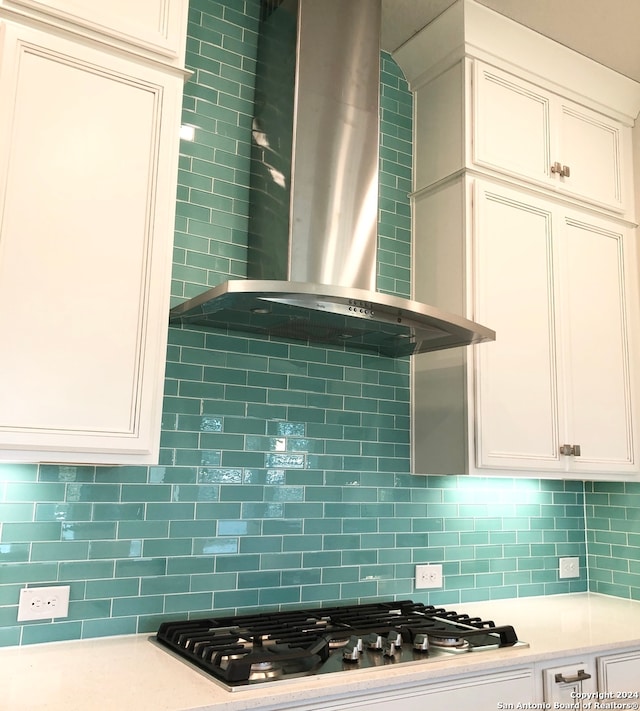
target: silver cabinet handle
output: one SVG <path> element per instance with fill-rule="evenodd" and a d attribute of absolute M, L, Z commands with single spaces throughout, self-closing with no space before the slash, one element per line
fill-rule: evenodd
<path fill-rule="evenodd" d="M 570 177 L 570 166 L 564 165 L 557 161 L 552 164 L 550 169 L 552 174 L 556 173 L 562 177 Z"/>
<path fill-rule="evenodd" d="M 581 456 L 581 447 L 582 446 L 578 445 L 562 444 L 559 450 L 561 455 L 570 456 L 577 456 L 575 457 Z"/>
<path fill-rule="evenodd" d="M 591 678 L 591 674 L 587 673 L 582 669 L 577 672 L 576 676 L 566 677 L 561 673 L 557 673 L 555 676 L 555 683 L 573 683 L 583 681 Z"/>

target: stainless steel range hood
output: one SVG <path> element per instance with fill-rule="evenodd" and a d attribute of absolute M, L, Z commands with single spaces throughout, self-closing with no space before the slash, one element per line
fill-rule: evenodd
<path fill-rule="evenodd" d="M 417 302 L 376 292 L 378 201 L 378 173 L 380 50 L 380 6 L 375 0 L 265 0 L 260 32 L 253 131 L 247 279 L 230 280 L 171 310 L 171 322 L 233 329 L 251 333 L 344 347 L 394 357 L 493 340 L 496 333 L 471 321 Z"/>

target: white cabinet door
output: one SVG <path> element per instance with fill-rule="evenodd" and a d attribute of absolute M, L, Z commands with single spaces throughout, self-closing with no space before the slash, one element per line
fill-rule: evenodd
<path fill-rule="evenodd" d="M 598 691 L 605 693 L 620 694 L 610 700 L 620 703 L 640 703 L 640 651 L 637 650 L 618 654 L 608 655 L 597 659 L 598 677 Z M 609 699 L 604 699 L 602 703 L 606 703 Z"/>
<path fill-rule="evenodd" d="M 472 160 L 478 165 L 533 182 L 547 188 L 621 213 L 627 208 L 630 170 L 626 160 L 631 150 L 631 129 L 620 122 L 557 95 L 492 66 L 475 61 L 473 79 L 473 107 Z"/>
<path fill-rule="evenodd" d="M 109 0 L 109 2 L 97 2 L 93 0 L 0 0 L 0 5 L 46 21 L 59 22 L 71 25 L 79 25 L 82 29 L 91 31 L 139 48 L 145 49 L 167 58 L 176 60 L 176 64 L 181 65 L 184 60 L 184 42 L 188 5 L 188 0 Z"/>
<path fill-rule="evenodd" d="M 476 163 L 492 169 L 508 172 L 516 176 L 530 178 L 547 186 L 551 176 L 550 169 L 552 157 L 551 136 L 552 95 L 503 71 L 477 61 L 474 63 L 473 96 L 473 137 L 472 160 Z"/>
<path fill-rule="evenodd" d="M 4 346 L 0 352 L 0 460 L 92 462 L 153 462 L 157 459 L 166 343 L 181 87 L 181 80 L 94 47 L 5 22 L 0 27 L 0 324 Z"/>
<path fill-rule="evenodd" d="M 580 456 L 569 456 L 568 463 L 571 471 L 639 471 L 634 445 L 634 388 L 631 365 L 632 341 L 637 331 L 635 316 L 637 300 L 627 294 L 627 286 L 633 283 L 629 262 L 633 262 L 632 243 L 626 227 L 575 212 L 565 212 L 558 221 L 557 229 L 560 252 L 562 295 L 562 313 L 559 322 L 562 334 L 566 396 L 566 443 L 580 446 Z"/>
<path fill-rule="evenodd" d="M 477 427 L 477 463 L 478 467 L 563 469 L 559 451 L 560 419 L 558 389 L 563 377 L 559 370 L 555 315 L 557 308 L 556 268 L 553 210 L 540 200 L 498 187 L 479 184 L 476 191 L 474 228 L 475 232 L 476 315 L 480 322 L 490 324 L 497 334 L 497 340 L 477 349 L 476 413 Z"/>
<path fill-rule="evenodd" d="M 552 156 L 552 160 L 560 162 L 564 170 L 569 169 L 569 176 L 564 176 L 554 173 L 554 178 L 557 182 L 558 190 L 572 196 L 584 198 L 591 202 L 620 211 L 624 210 L 626 198 L 625 194 L 627 169 L 625 163 L 631 157 L 631 146 L 627 144 L 629 140 L 630 129 L 617 122 L 591 110 L 560 98 L 557 103 L 556 122 L 556 148 Z"/>

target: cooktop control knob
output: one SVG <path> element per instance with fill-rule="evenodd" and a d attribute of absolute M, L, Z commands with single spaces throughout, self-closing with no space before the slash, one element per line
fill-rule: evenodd
<path fill-rule="evenodd" d="M 383 653 L 385 657 L 394 657 L 397 651 L 399 651 L 394 643 L 386 639 L 383 649 Z"/>
<path fill-rule="evenodd" d="M 370 633 L 366 638 L 367 647 L 372 650 L 381 650 L 383 647 L 383 639 L 381 635 L 374 633 Z"/>
<path fill-rule="evenodd" d="M 346 646 L 343 651 L 343 659 L 347 661 L 358 661 L 363 650 L 363 644 L 362 639 L 356 636 L 351 636 Z"/>
<path fill-rule="evenodd" d="M 428 635 L 420 633 L 415 636 L 413 643 L 414 650 L 424 652 L 429 652 L 429 644 Z"/>

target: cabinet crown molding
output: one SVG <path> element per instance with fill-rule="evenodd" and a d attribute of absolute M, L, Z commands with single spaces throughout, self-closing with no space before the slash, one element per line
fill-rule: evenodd
<path fill-rule="evenodd" d="M 393 57 L 403 71 L 412 91 L 464 57 L 478 58 L 511 71 L 516 71 L 520 76 L 582 103 L 586 101 L 592 106 L 631 125 L 640 111 L 640 84 L 627 77 L 472 0 L 457 0 L 454 4 L 394 52 Z"/>

